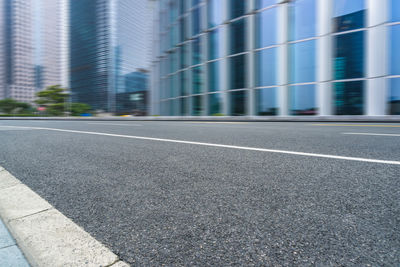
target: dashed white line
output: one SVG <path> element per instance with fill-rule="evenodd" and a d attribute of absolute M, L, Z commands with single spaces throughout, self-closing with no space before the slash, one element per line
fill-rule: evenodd
<path fill-rule="evenodd" d="M 389 134 L 373 133 L 353 133 L 349 132 L 351 133 L 343 133 L 341 134 L 350 135 L 360 135 L 375 136 L 385 136 L 396 137 L 400 137 L 400 134 Z"/>
<path fill-rule="evenodd" d="M 400 165 L 400 161 L 394 161 L 374 159 L 367 158 L 353 157 L 333 155 L 313 153 L 302 152 L 282 150 L 271 149 L 251 147 L 219 144 L 189 141 L 170 139 L 148 137 L 114 134 L 107 133 L 95 132 L 73 130 L 52 128 L 34 127 L 25 127 L 40 130 L 44 130 L 53 131 L 74 133 L 95 135 L 115 137 L 135 139 L 144 140 L 166 142 L 186 144 L 206 146 L 213 147 L 217 147 L 243 150 L 264 152 L 285 154 L 303 156 L 334 159 L 353 161 L 375 163 L 383 164 Z"/>

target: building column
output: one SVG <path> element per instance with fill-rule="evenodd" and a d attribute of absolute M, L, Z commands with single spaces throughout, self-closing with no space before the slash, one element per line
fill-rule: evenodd
<path fill-rule="evenodd" d="M 222 109 L 222 113 L 225 115 L 230 115 L 230 105 L 229 96 L 226 90 L 228 90 L 229 84 L 228 79 L 229 81 L 229 73 L 228 58 L 225 56 L 228 54 L 229 44 L 228 46 L 229 34 L 227 24 L 223 24 L 225 25 L 221 28 L 223 32 L 222 36 L 223 58 L 221 61 L 221 86 L 223 105 Z M 222 12 L 224 20 L 225 21 L 227 21 L 229 8 L 229 0 L 222 0 Z"/>
<path fill-rule="evenodd" d="M 316 50 L 317 58 L 317 106 L 319 111 L 319 115 L 324 116 L 334 115 L 333 106 L 333 97 L 334 99 L 331 80 L 332 80 L 333 42 L 331 34 L 333 29 L 332 20 L 333 0 L 317 0 L 317 52 Z"/>
<path fill-rule="evenodd" d="M 366 60 L 366 75 L 368 79 L 366 83 L 366 105 L 365 114 L 371 116 L 376 116 L 385 115 L 387 110 L 387 89 L 388 91 L 387 81 L 385 77 L 388 73 L 388 40 L 387 27 L 383 24 L 388 21 L 388 0 L 367 0 L 367 27 L 370 28 L 367 32 L 366 45 L 367 49 Z"/>
<path fill-rule="evenodd" d="M 288 80 L 288 25 L 288 18 L 289 6 L 286 0 L 281 2 L 283 3 L 278 6 L 278 41 L 279 46 L 278 49 L 277 61 L 278 63 L 278 92 L 279 114 L 281 116 L 289 116 L 289 103 Z"/>
<path fill-rule="evenodd" d="M 256 75 L 255 60 L 255 54 L 254 50 L 255 48 L 255 44 L 256 18 L 254 13 L 255 7 L 255 0 L 250 0 L 249 2 L 248 11 L 251 15 L 247 19 L 247 39 L 248 41 L 246 50 L 249 51 L 248 58 L 248 63 L 247 67 L 248 77 L 247 75 L 248 81 L 247 88 L 249 88 L 248 93 L 247 108 L 246 115 L 252 116 L 256 115 L 256 93 L 254 88 L 256 87 L 255 79 Z"/>

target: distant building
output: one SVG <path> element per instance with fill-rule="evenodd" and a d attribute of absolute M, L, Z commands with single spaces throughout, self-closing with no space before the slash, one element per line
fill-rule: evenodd
<path fill-rule="evenodd" d="M 398 103 L 400 96 L 400 0 L 231 0 L 227 1 L 215 0 L 159 0 L 157 8 L 157 15 L 155 19 L 153 54 L 151 88 L 152 114 L 169 116 L 202 115 L 262 116 L 335 115 L 374 115 L 399 114 Z"/>
<path fill-rule="evenodd" d="M 67 9 L 66 0 L 0 0 L 0 99 L 7 98 L 12 98 L 19 101 L 32 102 L 35 98 L 35 92 L 42 90 L 47 86 L 59 84 L 65 87 L 68 85 L 68 78 L 66 62 L 67 46 Z"/>
<path fill-rule="evenodd" d="M 151 14 L 152 2 L 145 0 L 120 0 L 116 1 L 102 0 L 80 1 L 70 1 L 70 87 L 72 95 L 72 101 L 86 103 L 95 109 L 107 112 L 118 112 L 120 99 L 126 93 L 140 87 L 131 87 L 131 82 L 138 83 L 138 79 L 130 77 L 140 69 L 148 67 L 150 59 L 149 49 L 150 45 L 150 37 L 149 33 L 152 22 L 149 18 Z"/>

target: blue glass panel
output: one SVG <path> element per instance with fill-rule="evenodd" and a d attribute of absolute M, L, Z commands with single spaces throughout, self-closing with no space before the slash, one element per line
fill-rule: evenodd
<path fill-rule="evenodd" d="M 192 65 L 196 65 L 201 63 L 202 59 L 201 42 L 200 38 L 197 38 L 193 40 L 192 45 L 193 54 L 192 55 L 193 58 Z"/>
<path fill-rule="evenodd" d="M 334 24 L 336 32 L 346 31 L 361 28 L 363 28 L 365 24 L 365 16 L 366 18 L 365 5 L 364 0 L 334 0 L 335 7 L 334 12 Z"/>
<path fill-rule="evenodd" d="M 276 59 L 276 53 L 277 49 L 275 48 L 272 48 L 268 49 L 262 50 L 256 53 L 257 70 L 257 79 L 256 83 L 257 87 L 266 86 L 271 86 L 276 84 L 276 72 L 277 68 Z"/>
<path fill-rule="evenodd" d="M 186 98 L 182 98 L 178 99 L 180 100 L 180 115 L 183 116 L 187 116 L 188 114 L 188 98 L 184 97 Z"/>
<path fill-rule="evenodd" d="M 223 101 L 222 94 L 218 93 L 214 94 L 210 94 L 209 97 L 209 110 L 208 115 L 214 116 L 216 115 L 220 115 L 224 112 L 222 111 L 223 105 Z"/>
<path fill-rule="evenodd" d="M 273 116 L 278 114 L 277 90 L 277 89 L 278 88 L 264 88 L 266 89 L 262 89 L 256 90 L 257 108 L 257 115 L 266 116 Z"/>
<path fill-rule="evenodd" d="M 335 115 L 363 115 L 364 102 L 364 98 L 363 81 L 355 81 L 353 82 L 340 82 L 334 83 L 334 105 L 336 110 Z"/>
<path fill-rule="evenodd" d="M 400 115 L 400 78 L 396 78 L 394 79 L 390 79 L 390 85 L 389 104 L 389 114 L 394 115 Z"/>
<path fill-rule="evenodd" d="M 391 21 L 394 22 L 400 21 L 400 1 L 398 0 L 391 0 Z"/>
<path fill-rule="evenodd" d="M 208 9 L 207 7 L 208 13 L 208 27 L 211 28 L 220 24 L 222 24 L 222 23 L 224 19 L 222 15 L 222 10 L 223 6 L 222 4 L 222 0 L 209 0 L 208 3 Z"/>
<path fill-rule="evenodd" d="M 291 7 L 290 27 L 291 31 L 290 35 L 292 40 L 299 40 L 307 38 L 314 37 L 316 29 L 316 0 L 296 0 Z"/>
<path fill-rule="evenodd" d="M 277 3 L 277 0 L 257 0 L 257 5 L 256 5 L 258 9 L 259 9 L 273 5 Z"/>
<path fill-rule="evenodd" d="M 193 94 L 199 94 L 203 92 L 204 83 L 203 78 L 203 67 L 201 66 L 199 66 L 192 69 L 192 76 L 193 90 Z"/>
<path fill-rule="evenodd" d="M 314 82 L 315 80 L 316 61 L 315 58 L 315 39 L 310 41 L 301 42 L 290 45 L 290 54 L 291 58 L 290 69 L 291 69 L 290 74 L 290 82 L 295 83 Z"/>
<path fill-rule="evenodd" d="M 246 25 L 245 22 L 245 18 L 238 20 L 228 25 L 229 33 L 229 54 L 235 54 L 240 53 L 245 51 L 246 47 L 246 42 L 247 38 L 245 29 Z"/>
<path fill-rule="evenodd" d="M 230 96 L 231 114 L 233 116 L 241 116 L 246 115 L 247 97 L 247 92 L 242 90 L 243 91 L 236 91 L 230 92 Z"/>
<path fill-rule="evenodd" d="M 222 39 L 223 35 L 223 31 L 222 27 L 217 29 L 213 30 L 208 34 L 208 59 L 210 60 L 219 58 L 223 56 L 223 44 Z"/>
<path fill-rule="evenodd" d="M 277 43 L 277 8 L 273 8 L 264 11 L 256 15 L 256 25 L 257 31 L 256 38 L 256 45 L 258 48 L 265 47 L 273 45 Z"/>
<path fill-rule="evenodd" d="M 195 116 L 201 116 L 203 111 L 202 98 L 202 96 L 196 96 L 192 97 L 192 115 Z"/>
<path fill-rule="evenodd" d="M 299 86 L 290 86 L 290 109 L 292 115 L 317 115 L 316 100 L 316 94 L 314 85 L 303 85 Z"/>
<path fill-rule="evenodd" d="M 390 60 L 391 64 L 390 69 L 390 73 L 393 75 L 400 75 L 400 25 L 394 25 L 396 26 L 392 26 L 390 31 L 391 33 L 391 37 Z"/>
<path fill-rule="evenodd" d="M 208 68 L 208 91 L 211 92 L 217 91 L 221 90 L 220 81 L 220 66 L 221 62 L 219 61 L 215 61 L 207 64 Z"/>
<path fill-rule="evenodd" d="M 201 18 L 200 11 L 201 9 L 199 8 L 197 8 L 192 11 L 192 24 L 193 28 L 192 31 L 192 35 L 196 35 L 200 33 L 201 29 L 200 27 L 201 23 Z"/>
<path fill-rule="evenodd" d="M 229 3 L 229 10 L 230 8 L 229 17 L 231 19 L 233 19 L 237 17 L 243 16 L 246 12 L 247 0 L 230 0 Z"/>
<path fill-rule="evenodd" d="M 359 78 L 364 77 L 364 31 L 359 31 L 361 32 L 357 32 L 341 35 L 335 36 L 335 46 L 336 48 L 334 52 L 334 79 L 338 80 L 342 79 Z"/>
<path fill-rule="evenodd" d="M 187 87 L 188 79 L 188 75 L 189 71 L 187 70 L 179 73 L 179 77 L 180 91 L 180 95 L 183 96 L 187 95 L 188 93 L 188 85 Z"/>
<path fill-rule="evenodd" d="M 229 89 L 239 89 L 246 88 L 246 83 L 247 85 L 246 78 L 247 77 L 246 70 L 246 59 L 245 55 L 241 55 L 237 56 L 228 58 L 229 73 L 228 78 L 229 76 Z"/>

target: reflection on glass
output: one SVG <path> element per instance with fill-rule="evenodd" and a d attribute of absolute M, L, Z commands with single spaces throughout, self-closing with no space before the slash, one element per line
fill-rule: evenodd
<path fill-rule="evenodd" d="M 192 115 L 195 116 L 201 116 L 202 114 L 203 109 L 202 106 L 202 96 L 195 96 L 193 97 L 192 98 Z"/>
<path fill-rule="evenodd" d="M 257 30 L 256 39 L 256 46 L 259 48 L 275 45 L 277 42 L 277 8 L 271 8 L 273 9 L 268 9 L 259 13 L 257 13 L 256 18 L 256 26 Z"/>
<path fill-rule="evenodd" d="M 276 60 L 276 48 L 269 48 L 271 49 L 267 49 L 256 52 L 257 72 L 257 76 L 256 83 L 257 87 L 275 85 L 276 83 L 276 71 L 277 67 Z"/>
<path fill-rule="evenodd" d="M 247 94 L 247 93 L 248 92 L 241 90 L 243 91 L 234 91 L 229 93 L 230 95 L 230 105 L 231 107 L 230 111 L 232 116 L 241 116 L 246 115 Z"/>
<path fill-rule="evenodd" d="M 314 37 L 316 29 L 315 25 L 316 25 L 316 0 L 297 0 L 292 3 L 291 7 L 290 28 L 290 32 L 291 40 L 299 40 L 307 38 Z"/>
<path fill-rule="evenodd" d="M 193 40 L 192 45 L 192 49 L 193 53 L 192 56 L 193 58 L 192 65 L 196 65 L 201 63 L 202 58 L 201 43 L 200 38 L 197 38 Z"/>
<path fill-rule="evenodd" d="M 211 28 L 216 26 L 220 24 L 222 24 L 223 20 L 222 13 L 222 0 L 209 0 L 207 9 L 208 11 L 208 27 Z"/>
<path fill-rule="evenodd" d="M 398 0 L 391 0 L 391 21 L 393 22 L 400 21 L 400 1 Z"/>
<path fill-rule="evenodd" d="M 336 32 L 346 31 L 361 28 L 363 28 L 365 24 L 365 5 L 364 0 L 334 0 L 334 23 Z"/>
<path fill-rule="evenodd" d="M 208 70 L 207 69 L 208 77 L 208 90 L 209 92 L 213 92 L 221 90 L 220 85 L 220 66 L 221 62 L 219 61 L 215 61 L 207 64 Z"/>
<path fill-rule="evenodd" d="M 201 23 L 200 8 L 195 8 L 192 12 L 192 25 L 193 29 L 192 30 L 192 35 L 196 35 L 200 33 L 201 29 L 200 28 Z"/>
<path fill-rule="evenodd" d="M 172 97 L 177 97 L 179 94 L 179 75 L 177 74 L 175 74 L 171 76 L 171 91 Z"/>
<path fill-rule="evenodd" d="M 259 9 L 270 6 L 277 3 L 277 0 L 257 0 L 257 4 L 256 5 L 258 9 Z"/>
<path fill-rule="evenodd" d="M 316 115 L 317 113 L 316 102 L 316 98 L 315 85 L 302 85 L 298 86 L 290 86 L 290 110 L 292 115 Z"/>
<path fill-rule="evenodd" d="M 244 18 L 237 21 L 232 22 L 228 27 L 229 31 L 229 54 L 236 54 L 245 51 L 246 47 L 246 41 L 245 43 L 246 38 L 245 29 L 245 18 Z"/>
<path fill-rule="evenodd" d="M 210 94 L 209 97 L 209 110 L 208 114 L 212 116 L 219 115 L 220 115 L 224 112 L 222 111 L 223 105 L 223 101 L 222 94 L 218 93 L 214 94 Z"/>
<path fill-rule="evenodd" d="M 180 104 L 179 99 L 172 99 L 174 100 L 170 101 L 171 105 L 172 116 L 178 116 L 180 115 L 180 111 L 179 110 Z"/>
<path fill-rule="evenodd" d="M 363 81 L 355 81 L 353 82 L 340 82 L 334 83 L 334 105 L 336 110 L 335 115 L 362 115 L 363 113 L 364 102 Z"/>
<path fill-rule="evenodd" d="M 336 49 L 334 52 L 335 56 L 334 61 L 334 78 L 339 79 L 360 78 L 364 76 L 364 31 L 359 31 L 361 32 L 357 32 L 341 35 L 335 36 L 335 41 Z"/>
<path fill-rule="evenodd" d="M 264 116 L 272 116 L 277 115 L 278 111 L 277 94 L 277 89 L 275 88 L 263 88 L 265 89 L 260 89 L 256 90 L 257 110 L 257 115 Z"/>
<path fill-rule="evenodd" d="M 230 0 L 229 3 L 229 18 L 232 19 L 239 17 L 245 14 L 246 12 L 246 10 L 247 0 L 246 1 L 242 0 Z"/>
<path fill-rule="evenodd" d="M 308 41 L 296 43 L 290 45 L 290 57 L 291 61 L 290 68 L 290 82 L 295 83 L 314 82 L 315 80 L 316 61 L 315 58 L 315 40 L 310 40 L 312 41 Z"/>
<path fill-rule="evenodd" d="M 180 100 L 180 114 L 181 116 L 185 116 L 188 115 L 188 98 L 184 97 L 186 98 L 182 98 L 178 99 Z"/>
<path fill-rule="evenodd" d="M 192 7 L 193 7 L 197 5 L 202 1 L 200 0 L 192 0 Z"/>
<path fill-rule="evenodd" d="M 391 61 L 390 74 L 395 75 L 400 75 L 400 25 L 396 25 L 391 27 L 391 51 L 390 49 L 391 54 L 390 63 Z"/>
<path fill-rule="evenodd" d="M 203 66 L 197 66 L 199 67 L 192 68 L 192 74 L 193 90 L 193 94 L 199 94 L 203 92 Z"/>
<path fill-rule="evenodd" d="M 229 89 L 237 89 L 246 88 L 246 55 L 241 55 L 237 56 L 228 58 L 229 72 Z"/>
<path fill-rule="evenodd" d="M 189 58 L 188 51 L 189 53 L 189 43 L 182 45 L 180 49 L 180 68 L 182 69 L 187 67 L 188 66 L 187 62 Z"/>
<path fill-rule="evenodd" d="M 390 79 L 390 86 L 389 105 L 389 114 L 392 115 L 400 115 L 400 78 L 396 78 L 394 79 Z"/>
<path fill-rule="evenodd" d="M 208 59 L 211 60 L 219 58 L 223 56 L 223 28 L 217 28 L 219 29 L 212 30 L 208 35 Z"/>
<path fill-rule="evenodd" d="M 188 85 L 187 87 L 188 81 L 188 71 L 183 71 L 179 73 L 179 77 L 180 93 L 181 96 L 184 96 L 188 94 Z"/>

